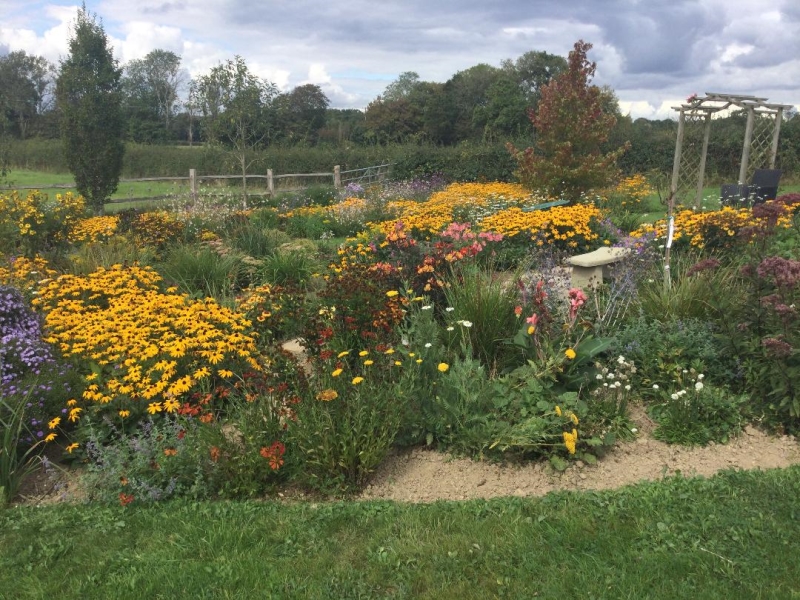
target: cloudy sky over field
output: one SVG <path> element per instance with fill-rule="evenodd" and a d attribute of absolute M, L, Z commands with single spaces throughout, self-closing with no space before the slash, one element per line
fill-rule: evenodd
<path fill-rule="evenodd" d="M 597 62 L 596 84 L 608 84 L 617 92 L 623 110 L 634 117 L 661 118 L 675 116 L 670 108 L 693 93 L 716 92 L 752 94 L 767 97 L 773 102 L 800 105 L 800 0 L 413 0 L 87 0 L 87 8 L 99 17 L 122 64 L 158 48 L 177 52 L 191 76 L 201 75 L 221 61 L 240 54 L 253 71 L 285 90 L 306 83 L 320 84 L 336 108 L 363 108 L 403 71 L 416 71 L 422 80 L 443 82 L 459 71 L 483 62 L 498 67 L 503 59 L 516 58 L 531 49 L 566 55 L 579 38 L 595 45 L 589 57 Z M 77 4 L 63 1 L 0 0 L 0 54 L 18 49 L 56 61 L 65 55 Z"/>

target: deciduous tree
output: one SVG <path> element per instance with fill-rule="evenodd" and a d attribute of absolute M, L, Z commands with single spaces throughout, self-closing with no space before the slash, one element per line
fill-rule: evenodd
<path fill-rule="evenodd" d="M 52 89 L 54 68 L 47 60 L 39 56 L 29 55 L 22 51 L 16 51 L 0 57 L 0 121 L 4 121 L 11 134 L 23 139 L 27 137 L 32 122 L 43 113 L 52 97 Z"/>
<path fill-rule="evenodd" d="M 517 176 L 524 185 L 552 196 L 576 201 L 587 191 L 608 186 L 618 177 L 617 159 L 626 151 L 627 145 L 605 153 L 602 148 L 616 122 L 615 116 L 603 110 L 603 103 L 608 93 L 591 84 L 597 65 L 587 59 L 587 52 L 593 46 L 581 40 L 576 42 L 568 57 L 568 70 L 555 77 L 543 88 L 537 110 L 528 113 L 536 131 L 535 147 L 519 150 L 509 143 L 508 147 L 518 164 Z"/>
<path fill-rule="evenodd" d="M 125 74 L 123 80 L 123 88 L 125 92 L 125 102 L 132 128 L 136 129 L 147 128 L 159 123 L 158 132 L 154 137 L 166 138 L 175 112 L 180 88 L 184 79 L 184 72 L 180 70 L 181 57 L 170 51 L 157 49 L 150 52 L 143 58 L 130 61 L 125 67 Z"/>
<path fill-rule="evenodd" d="M 277 93 L 277 88 L 273 83 L 266 81 L 251 73 L 242 57 L 235 57 L 213 68 L 209 74 L 198 78 L 192 87 L 194 95 L 193 102 L 200 110 L 203 116 L 203 130 L 208 142 L 222 144 L 230 149 L 242 174 L 243 192 L 246 198 L 246 173 L 252 162 L 248 157 L 252 150 L 268 143 L 273 124 L 271 120 L 271 104 Z"/>

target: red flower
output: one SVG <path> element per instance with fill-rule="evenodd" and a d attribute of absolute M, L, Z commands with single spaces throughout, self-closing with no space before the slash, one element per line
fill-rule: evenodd
<path fill-rule="evenodd" d="M 124 492 L 119 494 L 119 498 L 121 506 L 126 506 L 135 500 L 134 496 L 130 494 L 125 494 Z"/>

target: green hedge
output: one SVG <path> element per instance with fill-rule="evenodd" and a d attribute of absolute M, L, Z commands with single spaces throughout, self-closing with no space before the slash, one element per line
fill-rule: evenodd
<path fill-rule="evenodd" d="M 265 173 L 267 168 L 272 168 L 275 174 L 321 172 L 332 172 L 334 165 L 340 165 L 342 170 L 355 169 L 383 163 L 395 163 L 392 173 L 394 179 L 406 179 L 438 173 L 453 181 L 510 180 L 513 176 L 513 161 L 503 145 L 463 145 L 451 147 L 411 145 L 335 147 L 274 147 L 251 154 L 253 161 L 249 173 Z M 195 168 L 199 175 L 214 174 L 235 174 L 238 170 L 234 157 L 220 148 L 126 144 L 122 178 L 133 178 L 151 176 L 187 176 L 190 168 Z M 61 146 L 57 140 L 32 139 L 11 142 L 11 168 L 56 172 L 69 172 Z"/>

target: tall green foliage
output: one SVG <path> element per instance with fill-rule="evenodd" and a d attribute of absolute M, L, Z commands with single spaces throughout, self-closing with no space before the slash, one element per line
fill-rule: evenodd
<path fill-rule="evenodd" d="M 552 196 L 559 196 L 575 201 L 587 190 L 609 186 L 618 175 L 616 160 L 627 150 L 627 145 L 603 154 L 602 147 L 616 123 L 616 117 L 604 109 L 604 94 L 602 89 L 590 83 L 597 65 L 587 59 L 587 52 L 593 46 L 579 39 L 569 55 L 567 71 L 558 75 L 542 88 L 537 111 L 529 116 L 536 130 L 536 147 L 519 150 L 509 143 L 508 147 L 518 164 L 517 176 L 523 184 Z"/>
<path fill-rule="evenodd" d="M 121 72 L 102 26 L 84 5 L 78 12 L 73 35 L 69 42 L 70 54 L 61 63 L 56 88 L 56 97 L 61 116 L 61 131 L 64 151 L 69 169 L 73 173 L 78 191 L 85 196 L 98 212 L 102 211 L 104 200 L 116 190 L 121 172 L 124 149 L 122 137 L 124 121 L 121 105 Z"/>

